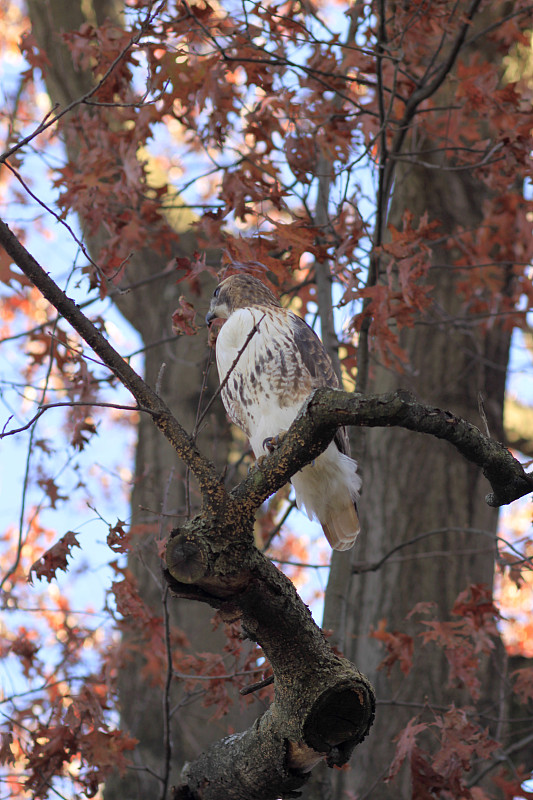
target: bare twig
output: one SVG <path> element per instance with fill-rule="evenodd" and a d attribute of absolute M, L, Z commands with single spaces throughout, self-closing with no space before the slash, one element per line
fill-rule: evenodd
<path fill-rule="evenodd" d="M 174 677 L 186 681 L 217 681 L 221 680 L 228 681 L 234 681 L 236 677 L 253 675 L 263 671 L 265 667 L 258 667 L 251 670 L 240 671 L 232 673 L 222 674 L 200 674 L 184 673 L 174 670 L 173 673 Z"/>
<path fill-rule="evenodd" d="M 25 463 L 22 493 L 16 554 L 12 566 L 5 572 L 0 583 L 0 591 L 9 579 L 17 570 L 22 554 L 24 521 L 26 506 L 26 494 L 28 486 L 30 470 L 30 464 L 33 452 L 33 442 L 35 433 L 34 420 L 29 423 L 24 429 L 32 427 L 28 443 Z M 52 338 L 50 356 L 43 387 L 41 393 L 41 400 L 45 398 L 52 370 L 54 341 Z M 0 439 L 3 438 L 4 433 L 2 432 Z M 56 326 L 57 322 L 54 326 L 54 331 Z"/>
<path fill-rule="evenodd" d="M 63 225 L 88 260 L 95 268 L 100 276 L 107 284 L 110 283 L 114 286 L 100 265 L 92 259 L 83 242 L 79 239 L 70 225 L 48 205 L 43 201 L 33 192 L 17 170 L 5 159 L 5 166 L 9 169 L 19 182 L 29 196 L 39 205 L 56 219 L 56 221 Z"/>
<path fill-rule="evenodd" d="M 512 754 L 528 747 L 533 743 L 533 732 L 529 734 L 495 754 L 492 758 L 489 757 L 487 764 L 466 783 L 467 787 L 471 787 L 479 784 L 483 777 L 503 762 L 507 762 Z"/>
<path fill-rule="evenodd" d="M 249 685 L 249 686 L 241 688 L 238 693 L 242 696 L 246 696 L 257 691 L 266 687 L 273 684 L 275 679 L 273 674 L 260 681 Z"/>
<path fill-rule="evenodd" d="M 377 55 L 378 99 L 380 111 L 380 129 L 382 133 L 378 171 L 378 193 L 376 213 L 376 223 L 373 238 L 373 250 L 381 246 L 396 169 L 396 165 L 401 159 L 401 151 L 413 120 L 422 102 L 435 94 L 448 76 L 463 46 L 472 21 L 482 1 L 473 0 L 463 16 L 464 21 L 450 47 L 448 54 L 438 67 L 433 67 L 431 78 L 428 70 L 421 85 L 415 89 L 405 102 L 405 109 L 402 119 L 398 121 L 395 134 L 389 146 L 386 140 L 388 117 L 385 113 L 382 94 L 384 89 L 380 77 L 381 62 L 386 51 L 387 37 L 385 22 L 385 3 L 380 1 L 379 35 Z M 358 369 L 356 391 L 365 392 L 367 387 L 369 364 L 369 332 L 371 324 L 371 317 L 364 315 L 359 332 L 358 359 Z M 379 257 L 375 252 L 371 255 L 366 287 L 373 286 L 378 281 L 380 269 Z M 367 296 L 363 302 L 363 313 L 367 310 L 371 301 Z M 394 90 L 391 95 L 391 101 L 394 95 Z"/>
<path fill-rule="evenodd" d="M 390 550 L 381 558 L 375 562 L 363 563 L 357 562 L 353 564 L 352 570 L 354 574 L 360 574 L 379 570 L 395 553 L 418 542 L 437 535 L 448 533 L 465 533 L 469 535 L 480 535 L 488 537 L 494 542 L 502 542 L 520 556 L 520 560 L 516 564 L 531 562 L 532 560 L 516 550 L 513 545 L 509 541 L 490 532 L 482 529 L 463 527 L 444 527 L 427 531 L 402 542 Z M 433 551 L 430 555 L 434 556 Z"/>
<path fill-rule="evenodd" d="M 147 413 L 152 413 L 151 409 L 138 406 L 130 406 L 113 403 L 82 401 L 67 401 L 63 402 L 48 403 L 40 406 L 35 415 L 24 425 L 18 428 L 7 431 L 5 429 L 11 418 L 11 416 L 5 424 L 0 434 L 0 440 L 5 437 L 15 435 L 27 430 L 48 410 L 53 408 L 82 406 L 91 407 L 95 407 L 112 408 L 120 410 L 137 411 L 144 411 Z"/>
<path fill-rule="evenodd" d="M 267 540 L 262 549 L 263 553 L 267 551 L 276 535 L 278 534 L 281 529 L 296 506 L 296 502 L 294 501 L 289 502 L 286 510 L 282 517 L 276 525 L 270 532 Z"/>
<path fill-rule="evenodd" d="M 390 148 L 391 156 L 395 157 L 400 154 L 403 144 L 413 118 L 420 104 L 437 92 L 449 74 L 465 42 L 466 37 L 471 27 L 471 23 L 481 4 L 482 0 L 473 0 L 463 16 L 464 20 L 446 57 L 433 73 L 434 77 L 414 91 L 410 96 L 407 101 L 403 117 L 398 123 L 397 130 Z M 384 169 L 384 196 L 389 198 L 394 178 L 394 158 L 390 158 Z"/>

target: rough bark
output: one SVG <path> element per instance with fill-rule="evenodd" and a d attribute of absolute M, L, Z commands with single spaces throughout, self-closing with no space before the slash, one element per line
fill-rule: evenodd
<path fill-rule="evenodd" d="M 314 765 L 326 755 L 329 766 L 345 764 L 356 745 L 364 738 L 373 719 L 374 708 L 372 688 L 351 663 L 334 654 L 289 580 L 255 549 L 243 548 L 239 532 L 242 523 L 211 529 L 207 537 L 189 525 L 186 532 L 178 531 L 167 547 L 167 563 L 174 580 L 169 583 L 174 592 L 188 594 L 188 586 L 177 581 L 193 581 L 195 588 L 207 592 L 207 602 L 219 605 L 223 613 L 239 616 L 246 634 L 260 643 L 271 664 L 275 678 L 275 701 L 250 729 L 217 742 L 184 770 L 175 797 L 214 800 L 218 798 L 256 800 L 273 800 L 301 786 Z"/>
<path fill-rule="evenodd" d="M 370 726 L 374 709 L 372 688 L 352 664 L 333 653 L 290 581 L 253 547 L 254 512 L 275 487 L 284 483 L 297 462 L 304 463 L 327 447 L 335 432 L 335 425 L 322 425 L 301 444 L 302 432 L 296 432 L 296 457 L 283 446 L 263 472 L 257 468 L 231 496 L 227 494 L 213 466 L 201 456 L 178 421 L 174 419 L 163 402 L 118 354 L 10 232 L 6 225 L 0 222 L 0 242 L 23 271 L 132 393 L 140 409 L 145 410 L 198 480 L 203 501 L 202 514 L 174 532 L 167 549 L 168 579 L 175 598 L 196 599 L 220 610 L 226 618 L 240 618 L 247 636 L 261 644 L 274 670 L 277 700 L 249 732 L 219 743 L 186 768 L 174 797 L 219 798 L 252 797 L 272 800 L 304 783 L 312 766 L 325 755 L 332 765 L 345 763 Z M 131 792 L 130 782 L 122 781 L 119 790 Z"/>
<path fill-rule="evenodd" d="M 330 592 L 350 599 L 339 603 L 341 617 L 325 618 L 325 627 L 335 627 L 347 653 L 373 673 L 382 653 L 366 638 L 369 626 L 385 616 L 391 629 L 403 623 L 403 616 L 412 604 L 410 588 L 418 586 L 417 599 L 434 599 L 446 609 L 466 582 L 491 582 L 493 553 L 460 555 L 462 547 L 472 550 L 468 529 L 475 527 L 494 532 L 495 514 L 483 504 L 479 470 L 451 454 L 449 446 L 436 444 L 409 432 L 374 430 L 368 435 L 365 462 L 365 492 L 362 505 L 364 532 L 363 546 L 354 553 L 356 559 L 375 563 L 395 545 L 422 531 L 447 528 L 450 532 L 420 545 L 419 556 L 435 550 L 446 552 L 446 569 L 442 569 L 442 561 L 420 560 L 398 564 L 388 559 L 378 571 L 357 576 L 348 596 L 350 561 L 346 556 L 334 557 Z M 508 339 L 497 329 L 489 338 L 447 324 L 460 307 L 454 287 L 454 275 L 442 273 L 437 298 L 447 316 L 404 336 L 403 343 L 410 353 L 414 370 L 399 381 L 383 369 L 375 368 L 371 389 L 382 392 L 405 385 L 424 400 L 464 415 L 466 419 L 477 419 L 477 389 L 490 398 L 489 420 L 493 434 L 500 438 L 500 414 Z M 166 323 L 176 303 L 172 280 L 163 276 L 160 282 L 145 283 L 141 306 L 135 293 L 116 297 L 125 316 L 139 329 L 147 346 L 146 378 L 152 387 L 159 383 L 162 396 L 175 409 L 186 431 L 193 428 L 205 351 L 201 340 L 182 342 L 176 354 L 163 345 L 151 347 L 169 331 Z M 185 512 L 185 476 L 172 448 L 163 443 L 150 417 L 145 415 L 140 423 L 135 485 L 132 503 L 134 525 L 160 525 L 158 511 Z M 466 184 L 461 175 L 446 173 L 437 180 L 435 171 L 416 170 L 397 184 L 397 210 L 411 205 L 413 211 L 429 208 L 450 232 L 458 221 L 478 222 L 482 198 L 477 185 Z M 91 4 L 60 0 L 29 0 L 37 40 L 40 36 L 53 62 L 48 86 L 53 100 L 65 104 L 88 89 L 87 77 L 66 66 L 65 56 L 53 33 L 79 26 Z M 139 766 L 147 765 L 156 772 L 161 772 L 161 691 L 142 682 L 138 660 L 122 678 L 123 722 L 141 740 Z M 141 536 L 129 565 L 140 580 L 147 601 L 154 607 L 160 607 L 163 588 L 158 578 L 157 561 L 152 542 Z M 201 718 L 187 729 L 180 719 L 173 733 L 179 758 L 189 758 L 219 734 Z M 431 669 L 424 663 L 406 688 L 406 697 L 436 696 L 446 701 L 444 664 Z M 358 775 L 379 775 L 390 754 L 390 720 L 384 713 L 373 748 L 359 764 Z M 200 604 L 187 603 L 184 612 L 177 603 L 175 620 L 199 649 L 206 649 L 201 632 L 210 629 L 209 616 Z M 151 278 L 164 266 L 153 253 L 139 253 L 132 259 L 127 277 L 132 284 Z M 107 790 L 107 796 L 152 796 L 157 782 L 140 771 L 137 777 Z M 226 450 L 223 430 L 212 427 L 201 449 L 224 463 Z M 104 0 L 91 5 L 97 21 L 114 12 L 118 5 Z M 259 480 L 259 493 L 265 490 L 262 474 L 251 474 L 245 490 L 254 489 L 253 480 Z M 396 689 L 379 676 L 381 695 L 386 699 Z M 445 263 L 450 255 L 435 251 L 435 263 Z M 201 761 L 190 774 L 201 775 L 206 763 Z M 197 578 L 198 562 L 193 558 L 190 567 Z M 420 336 L 420 331 L 430 330 L 432 335 Z M 186 365 L 187 381 L 182 381 Z"/>
<path fill-rule="evenodd" d="M 447 615 L 459 593 L 470 584 L 493 585 L 497 512 L 487 507 L 477 471 L 449 451 L 410 434 L 382 429 L 367 432 L 364 448 L 364 492 L 361 503 L 362 537 L 353 557 L 360 562 L 377 561 L 395 546 L 428 531 L 444 531 L 417 542 L 403 552 L 404 559 L 388 561 L 375 573 L 354 576 L 350 586 L 344 638 L 348 657 L 356 660 L 373 680 L 382 705 L 368 745 L 362 749 L 357 774 L 340 777 L 337 798 L 345 785 L 376 800 L 410 795 L 408 774 L 389 785 L 382 782 L 394 752 L 393 739 L 425 699 L 434 706 L 471 703 L 467 691 L 452 691 L 448 685 L 448 665 L 444 654 L 422 649 L 410 674 L 406 678 L 395 671 L 389 680 L 378 668 L 384 652 L 368 634 L 385 618 L 388 630 L 401 630 L 416 637 L 420 630 L 404 619 L 416 602 L 435 602 L 443 615 Z M 455 288 L 456 276 L 452 268 L 434 270 L 436 313 L 429 319 L 421 320 L 414 330 L 402 332 L 401 343 L 408 355 L 411 368 L 402 376 L 375 364 L 368 389 L 379 393 L 406 387 L 425 402 L 451 411 L 481 425 L 478 397 L 483 396 L 491 435 L 503 439 L 502 413 L 510 334 L 497 325 L 489 332 L 455 321 L 463 316 L 462 299 Z M 439 219 L 444 234 L 452 234 L 460 224 L 472 228 L 481 223 L 485 190 L 468 174 L 419 168 L 406 169 L 397 183 L 390 222 L 398 224 L 405 207 L 419 216 L 428 210 L 430 219 Z M 502 673 L 497 651 L 494 663 L 486 666 L 482 707 L 493 707 L 500 693 L 497 676 Z M 453 254 L 442 247 L 434 248 L 434 263 L 452 263 Z M 405 706 L 386 707 L 398 695 Z M 505 292 L 506 275 L 502 268 L 502 288 Z M 485 532 L 472 536 L 472 530 Z"/>
<path fill-rule="evenodd" d="M 5 224 L 0 222 L 0 242 L 22 271 L 85 340 L 131 392 L 140 408 L 146 411 L 197 478 L 203 500 L 201 513 L 173 532 L 167 547 L 167 580 L 175 597 L 200 601 L 221 611 L 225 618 L 240 619 L 246 635 L 261 645 L 274 672 L 275 700 L 267 712 L 245 733 L 219 741 L 183 770 L 174 797 L 178 800 L 207 800 L 239 798 L 250 800 L 274 800 L 302 785 L 315 764 L 324 757 L 329 766 L 346 764 L 354 748 L 365 738 L 374 717 L 374 697 L 371 685 L 352 663 L 334 653 L 290 582 L 253 545 L 253 523 L 255 512 L 264 499 L 286 482 L 288 478 L 326 448 L 339 425 L 398 426 L 450 441 L 462 456 L 484 471 L 494 490 L 486 499 L 491 504 L 507 502 L 532 490 L 533 480 L 504 447 L 486 437 L 471 424 L 439 409 L 425 407 L 403 392 L 376 397 L 364 397 L 330 389 L 318 389 L 309 398 L 277 449 L 250 473 L 229 495 L 209 462 L 198 451 L 178 421 L 172 417 L 164 403 L 130 367 L 16 239 Z"/>
<path fill-rule="evenodd" d="M 360 509 L 363 533 L 353 552 L 351 570 L 338 554 L 334 554 L 326 601 L 324 627 L 342 626 L 336 637 L 344 644 L 343 651 L 374 681 L 379 705 L 371 735 L 358 752 L 358 770 L 336 776 L 310 798 L 330 795 L 340 800 L 346 790 L 377 800 L 411 796 L 407 770 L 390 785 L 383 782 L 394 754 L 394 737 L 426 702 L 431 706 L 471 705 L 472 699 L 466 690 L 453 690 L 448 683 L 448 666 L 444 653 L 421 647 L 411 672 L 406 678 L 396 666 L 390 678 L 378 668 L 384 654 L 382 646 L 368 635 L 385 619 L 388 631 L 401 630 L 416 637 L 421 629 L 405 617 L 416 602 L 433 602 L 445 618 L 459 593 L 472 583 L 493 584 L 497 515 L 485 502 L 479 472 L 449 450 L 405 431 L 381 428 L 366 431 L 362 441 L 363 488 Z M 494 439 L 503 440 L 503 402 L 511 333 L 498 320 L 487 330 L 465 318 L 463 299 L 456 287 L 458 276 L 452 265 L 457 254 L 445 243 L 459 228 L 474 229 L 483 222 L 483 203 L 490 193 L 470 172 L 449 170 L 454 163 L 443 154 L 435 157 L 433 169 L 414 165 L 397 168 L 389 222 L 399 228 L 405 208 L 419 218 L 427 211 L 430 220 L 439 220 L 443 240 L 434 247 L 430 283 L 434 285 L 434 311 L 419 319 L 413 330 L 402 330 L 400 343 L 407 353 L 410 367 L 402 374 L 374 361 L 370 363 L 368 391 L 382 393 L 405 388 L 426 403 L 449 410 L 483 427 L 486 422 L 480 418 L 479 397 L 483 398 L 487 424 Z M 502 697 L 503 655 L 497 648 L 491 663 L 483 665 L 483 694 L 477 710 L 496 709 Z M 419 129 L 413 139 L 403 129 L 408 151 L 433 152 L 439 145 L 424 138 Z M 507 4 L 493 4 L 476 23 L 477 29 L 506 15 Z M 431 534 L 403 548 L 396 556 L 380 561 L 395 548 L 423 534 Z M 509 275 L 503 264 L 500 271 L 502 293 L 507 292 Z M 474 40 L 478 49 L 491 48 L 485 39 Z M 447 88 L 440 96 L 441 107 L 448 102 Z M 369 573 L 360 569 L 380 563 L 381 567 Z"/>

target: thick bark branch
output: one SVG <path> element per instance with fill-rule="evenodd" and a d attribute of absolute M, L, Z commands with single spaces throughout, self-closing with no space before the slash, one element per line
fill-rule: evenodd
<path fill-rule="evenodd" d="M 219 520 L 210 531 L 201 515 L 176 532 L 167 545 L 168 581 L 173 592 L 179 596 L 188 596 L 191 581 L 204 595 L 195 597 L 220 608 L 223 614 L 240 620 L 246 634 L 260 644 L 274 672 L 275 700 L 266 713 L 248 730 L 217 742 L 183 770 L 181 784 L 175 791 L 174 800 L 272 800 L 286 796 L 304 784 L 312 767 L 325 757 L 329 766 L 346 764 L 355 746 L 366 736 L 374 716 L 374 693 L 366 678 L 348 661 L 333 652 L 288 578 L 281 573 L 253 546 L 252 519 L 242 516 L 231 520 Z"/>
<path fill-rule="evenodd" d="M 233 490 L 232 498 L 252 513 L 271 494 L 285 484 L 291 475 L 318 456 L 328 445 L 339 425 L 376 426 L 399 426 L 422 433 L 427 433 L 452 443 L 464 457 L 481 467 L 494 489 L 487 497 L 487 504 L 496 507 L 513 501 L 533 490 L 533 476 L 527 474 L 505 447 L 486 437 L 474 426 L 448 412 L 422 405 L 406 392 L 367 397 L 329 389 L 319 389 L 309 398 L 278 449 L 261 464 L 252 470 L 246 480 Z M 213 466 L 197 449 L 192 440 L 165 404 L 109 343 L 75 304 L 57 285 L 24 247 L 4 222 L 0 220 L 0 243 L 18 266 L 47 299 L 72 326 L 134 396 L 138 403 L 152 415 L 155 423 L 189 466 L 199 483 L 206 507 L 213 511 L 225 504 L 226 494 Z"/>
<path fill-rule="evenodd" d="M 328 445 L 339 425 L 376 426 L 398 426 L 446 440 L 455 446 L 464 457 L 481 467 L 494 491 L 486 497 L 488 504 L 495 507 L 509 503 L 533 490 L 533 475 L 527 474 L 506 448 L 481 433 L 478 428 L 446 411 L 421 405 L 408 392 L 398 392 L 377 396 L 365 396 L 329 389 L 318 389 L 308 400 L 276 451 L 252 470 L 246 479 L 230 495 L 243 512 L 252 513 L 267 497 L 286 483 L 290 476 L 317 457 Z M 142 407 L 151 413 L 154 421 L 198 479 L 206 507 L 212 515 L 226 505 L 227 496 L 212 464 L 198 451 L 190 437 L 174 417 L 166 405 L 106 340 L 72 300 L 68 298 L 19 241 L 4 222 L 0 220 L 0 242 L 16 264 L 122 382 Z"/>
<path fill-rule="evenodd" d="M 167 548 L 168 579 L 173 590 L 182 597 L 190 582 L 206 594 L 203 600 L 240 619 L 246 633 L 261 645 L 273 668 L 276 694 L 274 704 L 248 731 L 217 742 L 183 771 L 182 782 L 175 793 L 175 800 L 215 800 L 219 798 L 257 800 L 288 796 L 305 781 L 308 772 L 325 753 L 328 765 L 342 765 L 366 734 L 374 716 L 373 689 L 351 664 L 333 654 L 291 584 L 252 546 L 251 515 L 257 504 L 286 480 L 287 476 L 315 457 L 329 443 L 338 423 L 374 426 L 399 426 L 447 440 L 466 458 L 482 467 L 494 490 L 487 500 L 492 506 L 508 502 L 533 490 L 533 479 L 503 446 L 484 436 L 475 426 L 446 412 L 419 404 L 407 391 L 368 397 L 322 388 L 310 396 L 278 448 L 231 493 L 235 503 L 233 519 L 213 519 L 211 531 L 206 529 L 207 520 L 200 516 L 175 533 Z M 247 764 L 241 775 L 238 764 Z"/>
<path fill-rule="evenodd" d="M 425 433 L 450 442 L 468 460 L 480 467 L 494 490 L 485 497 L 489 506 L 496 507 L 509 503 L 533 491 L 533 473 L 527 474 L 521 465 L 503 445 L 483 435 L 477 427 L 447 411 L 421 404 L 409 392 L 403 391 L 365 396 L 326 388 L 316 390 L 308 399 L 276 451 L 252 470 L 244 481 L 231 492 L 232 497 L 246 502 L 255 508 L 286 482 L 287 478 L 322 452 L 333 437 L 338 425 L 350 426 L 383 427 L 399 426 L 419 433 Z"/>

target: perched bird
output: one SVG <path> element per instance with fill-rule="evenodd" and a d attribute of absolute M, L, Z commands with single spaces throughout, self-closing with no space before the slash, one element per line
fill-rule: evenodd
<path fill-rule="evenodd" d="M 305 321 L 291 311 L 284 308 L 266 285 L 250 274 L 238 273 L 224 279 L 215 289 L 206 319 L 208 326 L 217 318 L 225 319 L 216 340 L 216 358 L 219 377 L 222 384 L 230 372 L 220 395 L 230 419 L 248 435 L 256 459 L 266 454 L 272 439 L 288 430 L 308 395 L 319 386 L 340 387 L 331 361 L 321 341 Z M 356 462 L 349 457 L 349 445 L 346 430 L 340 427 L 334 439 L 323 453 L 291 478 L 298 508 L 304 506 L 310 519 L 317 518 L 332 548 L 341 551 L 352 547 L 359 531 L 356 502 L 361 484 Z"/>

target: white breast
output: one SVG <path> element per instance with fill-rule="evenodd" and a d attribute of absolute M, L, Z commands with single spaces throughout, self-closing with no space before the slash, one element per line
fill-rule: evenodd
<path fill-rule="evenodd" d="M 288 429 L 300 409 L 303 399 L 297 390 L 295 364 L 288 363 L 281 351 L 280 343 L 292 334 L 283 314 L 273 314 L 270 309 L 247 308 L 234 311 L 222 327 L 217 339 L 216 350 L 218 372 L 221 383 L 229 376 L 226 384 L 222 391 L 222 400 L 232 421 L 244 430 L 249 438 L 256 458 L 264 453 L 263 442 L 265 438 L 275 436 Z M 250 335 L 256 325 L 256 331 Z"/>

